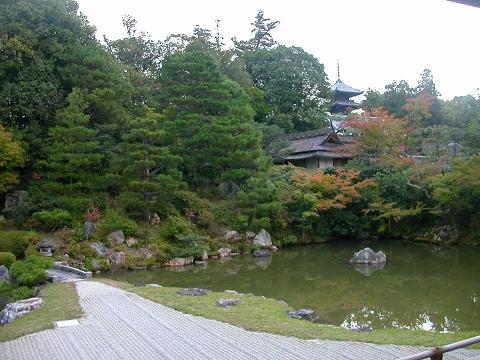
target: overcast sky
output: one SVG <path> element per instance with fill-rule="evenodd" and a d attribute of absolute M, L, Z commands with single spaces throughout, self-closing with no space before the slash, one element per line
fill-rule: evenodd
<path fill-rule="evenodd" d="M 412 86 L 416 84 L 424 67 L 432 70 L 437 88 L 445 100 L 457 95 L 478 94 L 480 85 L 480 9 L 442 0 L 331 0 L 313 1 L 245 0 L 241 1 L 211 0 L 168 1 L 142 0 L 77 0 L 81 10 L 97 28 L 97 36 L 115 39 L 126 35 L 121 23 L 121 15 L 130 14 L 138 20 L 138 28 L 148 32 L 155 40 L 164 38 L 171 33 L 190 33 L 195 25 L 212 29 L 215 25 L 215 19 L 220 19 L 220 31 L 227 46 L 231 46 L 230 38 L 235 35 L 240 39 L 248 39 L 251 23 L 260 8 L 268 17 L 281 23 L 273 32 L 274 38 L 280 43 L 289 46 L 299 46 L 316 57 L 324 64 L 331 83 L 337 80 L 336 62 L 339 58 L 341 79 L 350 86 L 364 90 L 370 87 L 382 91 L 387 83 L 404 79 Z"/>

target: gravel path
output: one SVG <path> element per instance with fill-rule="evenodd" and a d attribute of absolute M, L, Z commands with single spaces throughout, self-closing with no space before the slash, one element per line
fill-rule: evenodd
<path fill-rule="evenodd" d="M 0 344 L 0 360 L 36 359 L 55 360 L 92 359 L 96 360 L 107 359 L 230 359 L 392 359 L 418 352 L 418 348 L 403 346 L 317 340 L 305 340 L 263 333 L 250 332 L 228 324 L 181 313 L 133 294 L 97 282 L 87 281 L 76 282 L 85 316 L 77 326 L 44 331 Z M 461 350 L 448 354 L 445 359 L 466 359 L 480 355 L 480 351 Z"/>

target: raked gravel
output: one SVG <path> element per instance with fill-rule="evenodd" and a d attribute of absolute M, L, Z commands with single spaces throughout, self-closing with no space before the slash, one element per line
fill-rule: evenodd
<path fill-rule="evenodd" d="M 409 346 L 379 345 L 364 343 L 321 340 L 302 340 L 297 338 L 247 331 L 229 324 L 181 313 L 172 309 L 145 299 L 137 295 L 93 281 L 78 281 L 76 285 L 85 316 L 80 321 L 80 325 L 44 331 L 0 344 L 0 360 L 40 359 L 51 360 L 58 359 L 65 360 L 140 359 L 145 360 L 152 359 L 229 359 L 394 359 L 421 351 L 422 349 Z M 480 351 L 470 350 L 458 350 L 445 355 L 445 359 L 467 359 L 480 355 Z"/>

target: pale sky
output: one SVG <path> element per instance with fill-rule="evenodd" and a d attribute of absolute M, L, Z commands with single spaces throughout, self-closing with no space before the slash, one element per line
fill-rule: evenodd
<path fill-rule="evenodd" d="M 364 90 L 370 87 L 383 92 L 384 86 L 394 80 L 405 79 L 411 86 L 415 86 L 424 68 L 431 69 L 438 89 L 445 100 L 457 95 L 478 94 L 480 86 L 480 9 L 442 0 L 310 0 L 283 1 L 275 0 L 245 0 L 241 1 L 211 0 L 168 1 L 154 0 L 77 0 L 81 10 L 97 28 L 97 37 L 115 39 L 126 35 L 121 23 L 122 15 L 129 14 L 138 20 L 138 28 L 147 32 L 156 40 L 162 40 L 170 33 L 190 33 L 196 24 L 213 30 L 216 19 L 220 19 L 220 30 L 227 47 L 231 46 L 230 38 L 235 35 L 240 39 L 246 39 L 250 37 L 251 23 L 260 8 L 267 17 L 281 22 L 273 32 L 274 39 L 288 46 L 298 46 L 317 57 L 324 64 L 331 83 L 337 80 L 336 62 L 339 58 L 341 79 L 350 86 Z"/>

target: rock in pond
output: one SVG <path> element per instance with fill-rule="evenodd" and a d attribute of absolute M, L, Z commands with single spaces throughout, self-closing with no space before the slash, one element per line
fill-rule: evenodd
<path fill-rule="evenodd" d="M 122 230 L 116 230 L 118 231 L 111 232 L 111 233 L 107 235 L 107 238 L 112 244 L 119 245 L 125 242 L 125 236 Z"/>
<path fill-rule="evenodd" d="M 228 307 L 240 305 L 245 304 L 245 301 L 244 301 L 240 299 L 220 299 L 216 301 L 217 306 L 224 307 Z"/>
<path fill-rule="evenodd" d="M 353 257 L 350 261 L 350 263 L 355 264 L 367 264 L 365 265 L 378 264 L 385 263 L 386 261 L 386 255 L 381 251 L 376 252 L 368 247 L 366 247 L 366 248 L 355 253 Z"/>
<path fill-rule="evenodd" d="M 221 248 L 218 250 L 218 254 L 220 258 L 227 257 L 229 257 L 232 251 L 230 248 Z"/>
<path fill-rule="evenodd" d="M 266 230 L 262 229 L 255 237 L 253 241 L 253 245 L 256 245 L 263 248 L 271 248 L 272 246 L 271 236 L 270 235 Z"/>
<path fill-rule="evenodd" d="M 43 299 L 36 297 L 28 299 L 24 300 L 21 300 L 13 303 L 7 304 L 5 308 L 0 312 L 0 326 L 11 322 L 25 315 L 29 312 L 33 310 L 37 309 L 43 306 Z"/>
<path fill-rule="evenodd" d="M 9 282 L 10 278 L 8 268 L 4 265 L 0 265 L 0 283 L 5 282 Z"/>
<path fill-rule="evenodd" d="M 200 288 L 185 288 L 177 291 L 177 294 L 183 296 L 203 296 L 208 294 L 209 292 L 209 290 Z"/>
<path fill-rule="evenodd" d="M 318 317 L 314 311 L 310 309 L 302 309 L 298 310 L 295 310 L 287 311 L 287 315 L 292 318 L 302 320 L 315 321 Z"/>
<path fill-rule="evenodd" d="M 164 266 L 169 267 L 178 267 L 182 266 L 189 265 L 193 264 L 194 258 L 192 257 L 189 257 L 185 258 L 175 258 L 168 261 L 163 264 Z"/>
<path fill-rule="evenodd" d="M 104 244 L 100 242 L 95 242 L 91 244 L 90 247 L 91 248 L 96 252 L 97 256 L 101 257 L 105 257 L 107 254 L 107 252 Z"/>
<path fill-rule="evenodd" d="M 256 257 L 271 257 L 272 255 L 271 251 L 267 250 L 268 249 L 265 249 L 261 250 L 254 250 L 253 252 L 253 256 Z"/>

